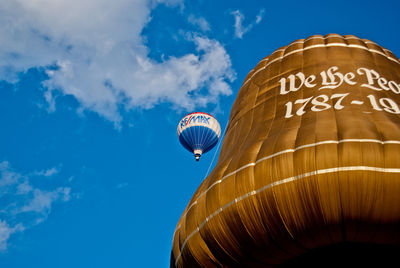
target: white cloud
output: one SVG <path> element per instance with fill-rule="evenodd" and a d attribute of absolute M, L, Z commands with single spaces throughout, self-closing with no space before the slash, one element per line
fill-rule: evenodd
<path fill-rule="evenodd" d="M 235 37 L 242 39 L 243 35 L 250 31 L 253 27 L 261 22 L 263 18 L 265 12 L 264 8 L 263 10 L 262 8 L 256 16 L 256 18 L 254 22 L 249 24 L 245 27 L 243 21 L 244 23 L 245 18 L 243 14 L 238 10 L 236 10 L 231 13 L 234 17 L 235 21 L 234 25 L 235 33 Z"/>
<path fill-rule="evenodd" d="M 52 168 L 45 170 L 37 171 L 32 174 L 33 175 L 39 176 L 50 177 L 58 173 L 59 171 L 60 170 L 56 167 L 52 167 Z"/>
<path fill-rule="evenodd" d="M 45 69 L 50 78 L 44 84 L 47 90 L 44 95 L 51 109 L 55 109 L 54 90 L 73 96 L 81 103 L 81 108 L 94 111 L 108 119 L 117 123 L 122 120 L 118 109 L 122 107 L 126 109 L 140 108 L 149 109 L 162 102 L 168 102 L 177 108 L 191 109 L 211 103 L 217 103 L 220 96 L 232 94 L 229 84 L 235 77 L 229 56 L 224 48 L 218 41 L 195 35 L 186 40 L 196 45 L 196 50 L 180 57 L 165 57 L 165 61 L 157 62 L 149 57 L 150 48 L 144 44 L 142 30 L 151 18 L 151 9 L 160 3 L 172 6 L 178 6 L 183 10 L 183 2 L 179 0 L 135 0 L 86 0 L 83 5 L 81 0 L 18 0 L 14 1 L 0 1 L 0 78 L 12 82 L 17 82 L 17 72 L 40 66 Z M 208 23 L 200 18 L 192 22 L 207 30 Z M 197 97 L 202 90 L 201 100 Z"/>
<path fill-rule="evenodd" d="M 256 18 L 255 24 L 259 24 L 262 20 L 265 12 L 265 9 L 261 9 L 257 15 Z"/>
<path fill-rule="evenodd" d="M 198 16 L 196 16 L 192 14 L 188 16 L 188 22 L 194 25 L 195 26 L 199 27 L 203 32 L 206 32 L 211 30 L 210 26 L 204 17 Z"/>
<path fill-rule="evenodd" d="M 21 208 L 20 212 L 35 212 L 39 214 L 46 215 L 46 216 L 50 213 L 51 207 L 54 202 L 58 200 L 62 200 L 67 201 L 70 199 L 70 187 L 61 187 L 53 191 L 45 191 L 38 189 L 33 189 L 33 198 L 25 205 Z"/>
<path fill-rule="evenodd" d="M 2 161 L 4 162 L 0 162 L 0 171 L 1 175 L 0 180 L 0 187 L 5 188 L 3 187 L 8 187 L 17 183 L 18 183 L 22 176 L 21 175 L 10 170 L 9 163 L 6 161 Z"/>
<path fill-rule="evenodd" d="M 20 195 L 26 194 L 32 191 L 33 189 L 32 185 L 30 184 L 28 180 L 24 180 L 23 182 L 19 182 L 17 186 L 17 192 L 15 193 L 20 194 L 22 194 Z"/>
<path fill-rule="evenodd" d="M 23 231 L 23 227 L 19 224 L 13 227 L 10 227 L 7 223 L 6 221 L 0 220 L 0 251 L 3 251 L 7 249 L 7 243 L 10 236 L 11 235 L 16 232 L 19 231 Z"/>
<path fill-rule="evenodd" d="M 53 190 L 43 189 L 33 184 L 29 176 L 31 175 L 44 177 L 50 173 L 52 169 L 46 170 L 50 172 L 35 173 L 31 173 L 27 175 L 14 171 L 8 162 L 4 161 L 0 163 L 0 198 L 1 203 L 0 218 L 0 251 L 6 250 L 9 238 L 12 234 L 23 231 L 27 228 L 29 228 L 44 221 L 48 216 L 54 203 L 61 201 L 65 202 L 70 200 L 72 190 L 68 187 L 59 187 Z"/>
<path fill-rule="evenodd" d="M 5 250 L 7 247 L 7 241 L 12 233 L 13 233 L 13 229 L 4 221 L 0 220 L 0 250 Z"/>

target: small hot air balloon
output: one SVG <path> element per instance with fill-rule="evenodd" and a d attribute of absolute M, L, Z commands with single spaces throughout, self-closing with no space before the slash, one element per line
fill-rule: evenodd
<path fill-rule="evenodd" d="M 220 125 L 216 119 L 212 116 L 206 113 L 198 112 L 187 114 L 179 123 L 177 130 L 178 137 L 180 142 L 187 150 L 195 154 L 196 161 L 199 161 L 200 156 L 204 153 L 209 151 L 217 144 L 220 137 L 221 131 Z"/>

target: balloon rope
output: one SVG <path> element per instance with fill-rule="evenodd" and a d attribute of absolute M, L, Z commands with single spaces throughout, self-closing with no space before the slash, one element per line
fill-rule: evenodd
<path fill-rule="evenodd" d="M 225 135 L 229 121 L 230 120 L 228 120 L 225 126 L 224 132 L 222 134 L 221 138 L 219 139 L 217 147 L 215 151 L 211 162 L 205 175 L 203 181 L 207 177 L 211 167 L 214 161 L 215 157 L 217 153 L 221 143 Z"/>

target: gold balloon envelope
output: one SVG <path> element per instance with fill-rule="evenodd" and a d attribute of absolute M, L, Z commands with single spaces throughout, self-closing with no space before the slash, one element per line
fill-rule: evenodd
<path fill-rule="evenodd" d="M 332 245 L 400 245 L 400 61 L 389 51 L 372 42 L 349 35 L 330 34 L 325 36 L 316 35 L 296 41 L 277 50 L 262 60 L 246 77 L 233 106 L 217 165 L 196 191 L 184 212 L 175 230 L 171 258 L 171 267 L 257 267 L 272 266 L 290 261 L 314 250 Z"/>

